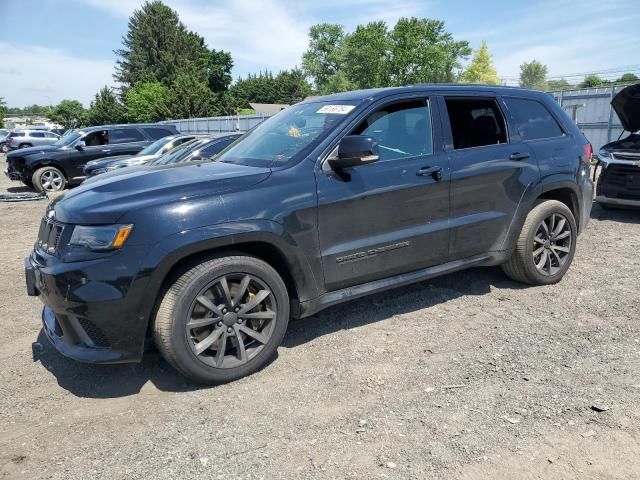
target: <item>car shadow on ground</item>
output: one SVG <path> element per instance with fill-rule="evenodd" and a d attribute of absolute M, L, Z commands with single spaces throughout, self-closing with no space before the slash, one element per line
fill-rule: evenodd
<path fill-rule="evenodd" d="M 478 268 L 391 290 L 335 306 L 309 318 L 291 322 L 283 343 L 283 348 L 293 348 L 320 337 L 341 330 L 354 328 L 386 320 L 397 314 L 416 311 L 447 302 L 461 296 L 470 295 L 484 295 L 494 289 L 505 290 L 527 288 L 507 279 L 499 268 Z M 61 387 L 78 397 L 95 398 L 113 398 L 157 392 L 186 392 L 210 387 L 190 382 L 168 365 L 155 350 L 146 352 L 140 364 L 106 365 L 83 364 L 64 357 L 52 347 L 42 330 L 33 346 L 33 361 L 38 362 L 54 376 Z M 367 311 L 366 316 L 361 313 Z"/>
<path fill-rule="evenodd" d="M 640 207 L 605 207 L 594 201 L 591 212 L 591 218 L 600 221 L 611 221 L 625 223 L 640 223 Z"/>

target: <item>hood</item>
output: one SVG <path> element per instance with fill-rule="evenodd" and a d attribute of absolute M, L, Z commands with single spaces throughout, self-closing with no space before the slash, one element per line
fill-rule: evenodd
<path fill-rule="evenodd" d="M 116 223 L 126 212 L 199 197 L 216 195 L 248 188 L 267 178 L 271 172 L 269 168 L 253 167 L 215 162 L 207 162 L 202 164 L 153 167 L 144 167 L 127 169 L 119 175 L 106 174 L 98 176 L 95 181 L 87 182 L 65 194 L 63 198 L 55 204 L 55 215 L 61 222 L 79 224 L 105 224 Z"/>
<path fill-rule="evenodd" d="M 622 90 L 612 99 L 611 103 L 612 107 L 618 116 L 624 129 L 629 132 L 636 132 L 640 131 L 640 82 L 639 84 L 631 85 Z"/>
<path fill-rule="evenodd" d="M 61 149 L 52 145 L 43 145 L 41 146 L 37 146 L 14 150 L 7 153 L 7 158 L 30 156 L 42 155 L 44 156 L 47 152 L 58 151 Z"/>

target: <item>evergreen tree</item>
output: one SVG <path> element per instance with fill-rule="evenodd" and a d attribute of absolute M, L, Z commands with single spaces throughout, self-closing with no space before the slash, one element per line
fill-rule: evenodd
<path fill-rule="evenodd" d="M 479 49 L 477 49 L 471 62 L 462 74 L 460 80 L 465 83 L 480 84 L 491 84 L 498 85 L 501 83 L 492 62 L 492 57 L 489 52 L 487 43 L 483 41 Z"/>
<path fill-rule="evenodd" d="M 96 94 L 87 113 L 87 121 L 89 125 L 95 125 L 116 124 L 126 122 L 124 107 L 118 100 L 111 89 L 105 86 Z"/>

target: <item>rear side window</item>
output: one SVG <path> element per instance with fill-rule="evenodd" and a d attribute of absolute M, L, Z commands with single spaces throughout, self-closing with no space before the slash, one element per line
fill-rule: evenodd
<path fill-rule="evenodd" d="M 505 98 L 504 100 L 510 112 L 514 122 L 514 125 L 523 140 L 532 140 L 558 137 L 564 134 L 558 123 L 545 106 L 539 102 L 534 100 L 514 98 Z"/>
<path fill-rule="evenodd" d="M 174 134 L 174 132 L 166 128 L 160 127 L 145 127 L 143 129 L 147 135 L 149 135 L 153 140 L 157 140 L 165 137 Z"/>
<path fill-rule="evenodd" d="M 109 131 L 109 144 L 116 144 L 136 142 L 144 141 L 145 139 L 141 133 L 137 129 L 133 128 L 117 128 Z"/>
<path fill-rule="evenodd" d="M 42 132 L 32 132 L 31 135 L 34 138 L 45 138 L 45 134 Z"/>
<path fill-rule="evenodd" d="M 445 100 L 451 128 L 455 149 L 462 149 L 507 143 L 506 126 L 503 116 L 495 100 L 471 97 L 447 97 Z"/>
<path fill-rule="evenodd" d="M 433 150 L 431 115 L 428 101 L 414 100 L 386 105 L 371 114 L 356 127 L 352 134 L 370 136 L 378 140 L 379 154 L 381 160 L 392 160 L 432 154 Z"/>

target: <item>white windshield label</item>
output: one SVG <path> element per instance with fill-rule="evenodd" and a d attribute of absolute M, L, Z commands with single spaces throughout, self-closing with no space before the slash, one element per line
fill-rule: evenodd
<path fill-rule="evenodd" d="M 352 105 L 325 105 L 319 109 L 316 113 L 337 114 L 344 115 L 348 113 L 356 107 Z"/>

